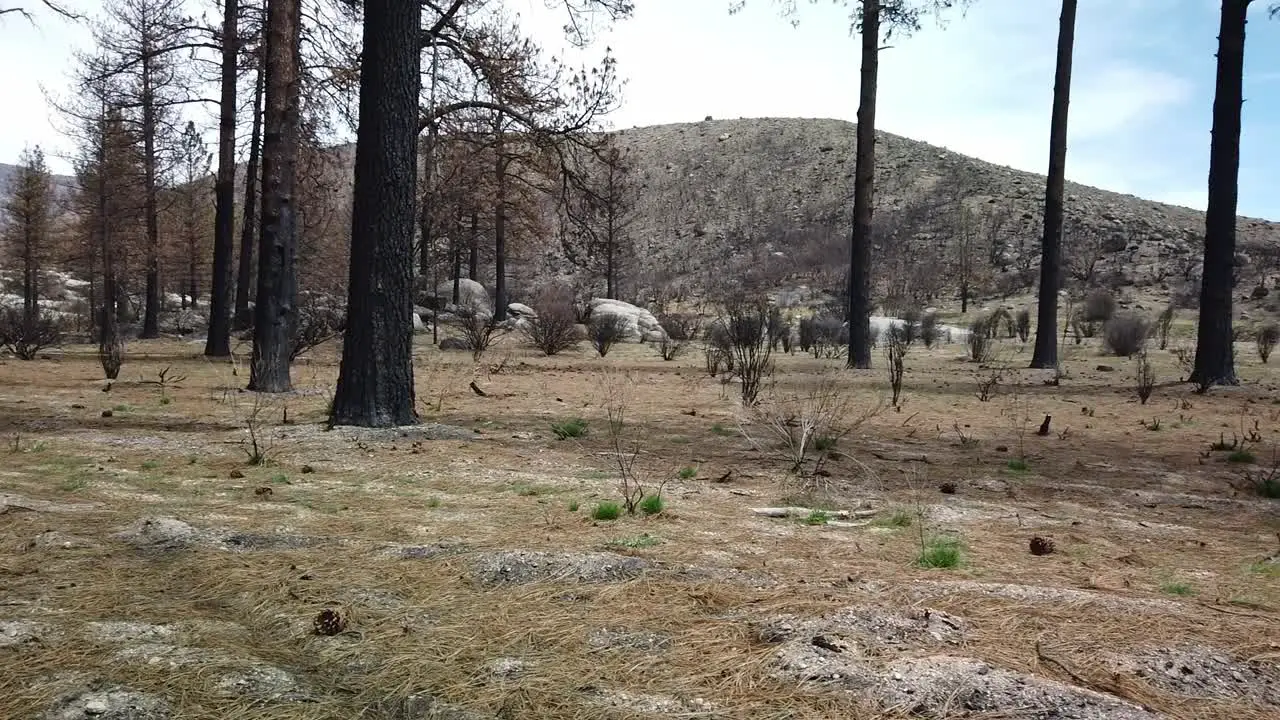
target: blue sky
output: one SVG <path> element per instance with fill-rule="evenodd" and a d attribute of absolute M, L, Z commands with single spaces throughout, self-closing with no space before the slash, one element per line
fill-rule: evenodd
<path fill-rule="evenodd" d="M 856 118 L 859 44 L 848 33 L 848 10 L 825 0 L 800 0 L 799 26 L 793 29 L 770 0 L 748 0 L 745 10 L 730 17 L 729 0 L 636 0 L 636 17 L 599 34 L 598 42 L 611 46 L 627 81 L 624 106 L 613 119 L 613 127 L 696 121 L 708 115 L 720 118 L 774 116 Z M 1067 173 L 1075 181 L 1201 209 L 1205 204 L 1218 11 L 1215 0 L 1080 0 Z M 882 129 L 1023 170 L 1043 172 L 1047 164 L 1047 139 L 1059 5 L 1056 0 L 976 0 L 967 13 L 950 13 L 943 29 L 930 22 L 916 36 L 896 39 L 882 57 L 877 125 Z M 51 125 L 39 88 L 64 86 L 70 46 L 85 42 L 85 33 L 48 18 L 36 30 L 9 15 L 0 26 L 0 66 L 15 69 L 0 79 L 0 95 L 10 107 L 0 120 L 0 160 L 13 161 L 26 141 L 66 148 Z M 1256 0 L 1249 25 L 1239 212 L 1280 221 L 1280 19 L 1267 20 L 1265 0 Z M 560 49 L 561 14 L 546 9 L 546 0 L 505 0 L 524 19 L 529 32 L 551 49 Z M 94 0 L 68 0 L 81 10 L 96 8 Z"/>

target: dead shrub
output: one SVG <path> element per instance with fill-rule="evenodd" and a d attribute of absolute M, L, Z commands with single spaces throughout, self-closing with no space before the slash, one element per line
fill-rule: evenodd
<path fill-rule="evenodd" d="M 697 337 L 701 328 L 701 320 L 694 314 L 663 314 L 658 316 L 659 323 L 665 332 L 662 338 L 656 345 L 660 356 L 665 361 L 672 361 L 686 350 L 689 343 Z"/>
<path fill-rule="evenodd" d="M 1172 348 L 1171 352 L 1177 365 L 1182 372 L 1183 379 L 1189 378 L 1193 372 L 1195 359 L 1195 351 L 1194 347 L 1184 345 L 1180 345 Z"/>
<path fill-rule="evenodd" d="M 1031 319 L 1029 309 L 1023 308 L 1016 313 L 1015 322 L 1017 337 L 1021 342 L 1025 343 L 1029 340 L 1031 331 Z"/>
<path fill-rule="evenodd" d="M 1121 313 L 1113 316 L 1107 321 L 1104 327 L 1104 347 L 1117 356 L 1131 357 L 1144 349 L 1151 332 L 1151 325 L 1149 320 L 1135 313 Z"/>
<path fill-rule="evenodd" d="M 600 357 L 605 357 L 615 344 L 625 340 L 628 325 L 626 318 L 620 315 L 609 315 L 593 316 L 587 326 L 588 338 Z"/>
<path fill-rule="evenodd" d="M 290 361 L 294 360 L 302 354 L 329 341 L 344 331 L 346 320 L 345 312 L 325 302 L 320 302 L 309 296 L 300 295 L 295 318 L 290 347 Z"/>
<path fill-rule="evenodd" d="M 979 318 L 970 324 L 967 343 L 971 360 L 982 363 L 990 361 L 994 353 L 994 343 L 990 333 L 991 318 Z"/>
<path fill-rule="evenodd" d="M 39 311 L 29 316 L 19 309 L 6 309 L 0 315 L 0 350 L 7 350 L 20 359 L 26 361 L 35 359 L 41 350 L 59 345 L 62 341 L 61 323 L 50 315 Z"/>
<path fill-rule="evenodd" d="M 1159 341 L 1159 348 L 1163 350 L 1167 349 L 1172 324 L 1175 317 L 1176 307 L 1172 302 L 1159 314 L 1157 321 L 1157 325 Z"/>
<path fill-rule="evenodd" d="M 920 336 L 921 312 L 913 309 L 908 309 L 903 312 L 900 317 L 902 321 L 900 329 L 902 342 L 909 346 L 915 342 Z"/>
<path fill-rule="evenodd" d="M 823 374 L 817 381 L 795 392 L 771 393 L 748 411 L 747 422 L 741 423 L 744 436 L 760 451 L 776 453 L 789 464 L 789 472 L 805 477 L 807 483 L 816 483 L 829 452 L 819 449 L 835 447 L 840 439 L 883 410 L 884 401 L 859 409 L 840 383 L 840 374 L 834 370 Z M 803 487 L 808 492 L 819 488 Z M 815 459 L 811 456 L 816 452 L 821 452 Z M 774 443 L 765 442 L 766 437 Z"/>
<path fill-rule="evenodd" d="M 505 334 L 508 330 L 495 321 L 490 313 L 479 309 L 463 307 L 459 309 L 451 323 L 460 335 L 459 339 L 465 349 L 470 350 L 474 361 L 479 361 L 483 355 L 495 340 Z"/>
<path fill-rule="evenodd" d="M 900 402 L 901 392 L 905 371 L 905 356 L 910 345 L 905 328 L 891 326 L 886 333 L 885 348 L 886 365 L 888 369 L 892 394 L 892 404 L 895 409 L 900 411 L 901 407 Z"/>
<path fill-rule="evenodd" d="M 919 336 L 926 348 L 931 348 L 938 342 L 939 334 L 937 317 L 935 313 L 926 313 L 920 318 Z"/>
<path fill-rule="evenodd" d="M 1085 297 L 1082 309 L 1083 320 L 1087 322 L 1100 322 L 1104 323 L 1110 320 L 1116 311 L 1116 300 L 1109 291 L 1099 289 L 1092 291 Z"/>
<path fill-rule="evenodd" d="M 533 308 L 537 315 L 524 320 L 523 330 L 524 334 L 531 344 L 546 355 L 551 356 L 576 347 L 578 342 L 576 323 L 577 313 L 572 292 L 567 287 L 551 286 L 542 289 L 533 300 Z"/>
<path fill-rule="evenodd" d="M 1266 364 L 1273 349 L 1280 340 L 1280 324 L 1269 322 L 1258 328 L 1255 339 L 1258 353 L 1263 364 Z"/>
<path fill-rule="evenodd" d="M 841 358 L 847 352 L 848 340 L 848 327 L 837 317 L 826 313 L 801 320 L 799 327 L 800 343 L 802 351 L 809 352 L 815 358 Z"/>
<path fill-rule="evenodd" d="M 1145 405 L 1152 394 L 1156 383 L 1156 375 L 1145 349 L 1137 355 L 1135 378 L 1135 389 L 1141 404 Z"/>
<path fill-rule="evenodd" d="M 733 373 L 739 379 L 742 402 L 744 406 L 750 407 L 756 404 L 765 381 L 771 376 L 774 366 L 771 356 L 771 347 L 768 335 L 768 321 L 769 309 L 763 300 L 743 300 L 726 302 L 722 324 L 726 333 L 733 364 Z"/>

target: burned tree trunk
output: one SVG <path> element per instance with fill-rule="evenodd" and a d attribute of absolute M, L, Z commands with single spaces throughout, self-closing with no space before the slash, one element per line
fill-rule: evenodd
<path fill-rule="evenodd" d="M 1232 320 L 1232 298 L 1242 115 L 1245 36 L 1249 0 L 1222 0 L 1212 127 L 1203 263 L 1197 343 L 1194 367 L 1189 380 L 1203 387 L 1239 384 L 1234 367 Z"/>
<path fill-rule="evenodd" d="M 1064 211 L 1065 173 L 1068 133 L 1068 118 L 1077 0 L 1063 0 L 1060 21 L 1050 136 L 1050 156 L 1046 190 L 1036 337 L 1031 368 L 1056 368 L 1058 363 L 1057 332 L 1058 293 L 1061 287 L 1062 242 Z"/>
<path fill-rule="evenodd" d="M 300 52 L 301 0 L 268 0 L 264 70 L 265 95 L 263 164 L 263 191 L 253 349 L 249 389 L 261 392 L 285 392 L 291 390 L 290 361 L 292 334 L 296 311 L 296 245 L 297 223 L 294 193 L 300 119 Z"/>
<path fill-rule="evenodd" d="M 235 151 L 237 107 L 238 12 L 238 0 L 225 0 L 221 55 L 221 85 L 217 175 L 215 183 L 215 218 L 209 325 L 204 354 L 211 357 L 225 357 L 230 355 L 230 338 L 232 270 L 232 256 L 234 251 L 235 179 Z M 192 267 L 191 282 L 195 282 L 195 273 Z"/>
<path fill-rule="evenodd" d="M 257 190 L 260 177 L 260 161 L 262 146 L 262 102 L 264 77 L 260 66 L 256 73 L 249 155 L 246 167 L 242 225 L 238 265 L 233 326 L 240 331 L 253 324 L 249 306 L 254 277 L 253 268 L 256 222 L 258 218 L 258 197 Z"/>
<path fill-rule="evenodd" d="M 850 266 L 848 276 L 848 306 L 847 319 L 849 326 L 848 367 L 862 369 L 871 368 L 871 353 L 869 271 L 872 236 L 875 148 L 875 121 L 880 33 L 880 0 L 862 0 L 862 43 L 860 101 L 857 114 L 853 222 L 850 244 Z"/>
<path fill-rule="evenodd" d="M 362 57 L 359 120 L 356 150 L 347 326 L 340 372 L 330 420 L 331 424 L 383 427 L 417 423 L 412 356 L 413 330 L 413 282 L 412 249 L 415 222 L 416 152 L 420 80 L 419 29 L 421 5 L 401 0 L 366 0 L 364 7 L 364 52 Z"/>

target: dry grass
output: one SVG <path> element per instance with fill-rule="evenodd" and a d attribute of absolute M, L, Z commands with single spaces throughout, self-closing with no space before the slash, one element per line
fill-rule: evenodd
<path fill-rule="evenodd" d="M 11 498 L 0 522 L 0 621 L 34 621 L 37 639 L 0 650 L 0 717 L 35 717 L 80 676 L 163 696 L 182 718 L 408 717 L 394 704 L 419 692 L 492 717 L 599 718 L 664 715 L 767 718 L 880 717 L 865 695 L 776 676 L 773 647 L 756 637 L 754 623 L 774 615 L 819 616 L 843 607 L 934 608 L 965 619 L 964 646 L 949 651 L 914 643 L 888 652 L 905 656 L 949 652 L 1119 695 L 1176 718 L 1274 718 L 1275 705 L 1178 693 L 1106 664 L 1106 652 L 1136 656 L 1145 648 L 1202 645 L 1275 668 L 1280 576 L 1254 564 L 1278 551 L 1276 504 L 1232 490 L 1243 469 L 1200 453 L 1219 435 L 1259 422 L 1263 459 L 1280 435 L 1280 410 L 1273 403 L 1277 375 L 1242 350 L 1244 387 L 1194 397 L 1187 386 L 1163 384 L 1144 407 L 1132 397 L 1130 367 L 1090 346 L 1070 346 L 1060 386 L 1044 385 L 1053 373 L 1012 370 L 1001 391 L 1013 384 L 1033 421 L 1053 415 L 1051 434 L 1024 438 L 1027 472 L 1008 470 L 1019 440 L 1002 402 L 979 403 L 962 344 L 909 354 L 901 411 L 866 419 L 825 466 L 833 506 L 908 510 L 914 523 L 904 528 L 815 526 L 754 516 L 749 509 L 783 502 L 787 464 L 713 428 L 737 428 L 736 390 L 701 372 L 695 355 L 664 363 L 648 347 L 619 346 L 603 360 L 580 350 L 548 359 L 506 337 L 475 366 L 468 355 L 420 350 L 418 393 L 424 422 L 475 430 L 479 439 L 430 439 L 322 426 L 336 371 L 336 348 L 323 348 L 294 367 L 297 391 L 262 410 L 273 451 L 263 467 L 245 463 L 243 373 L 197 358 L 198 345 L 134 343 L 119 382 L 106 392 L 91 348 L 76 348 L 39 362 L 0 361 L 0 492 Z M 619 499 L 598 375 L 603 367 L 630 373 L 626 431 L 643 445 L 635 472 L 663 478 L 682 466 L 697 466 L 698 478 L 671 481 L 663 514 L 593 523 L 588 512 L 594 502 Z M 484 587 L 473 579 L 474 564 L 501 549 L 558 552 L 616 552 L 651 563 L 639 579 L 613 583 L 540 582 Z M 177 516 L 197 528 L 256 535 L 261 549 L 232 551 L 211 543 L 169 551 L 135 549 L 112 535 L 141 517 Z M 286 669 L 306 699 L 229 694 L 221 683 L 227 673 L 256 665 Z M 962 537 L 966 562 L 954 571 L 916 568 L 922 534 Z M 775 393 L 798 392 L 840 361 L 780 356 Z M 587 641 L 598 628 L 669 636 L 665 651 L 598 650 Z M 172 626 L 164 640 L 106 641 L 91 635 L 89 622 L 119 620 Z M 870 407 L 885 393 L 883 372 L 838 374 L 846 395 Z M 323 608 L 339 608 L 351 618 L 347 632 L 330 638 L 311 634 L 311 619 Z M 164 400 L 147 380 L 167 365 L 188 378 Z M 557 441 L 550 424 L 577 416 L 589 421 L 586 437 Z M 1034 558 L 1026 550 L 1031 535 L 1053 537 L 1057 553 Z M 86 547 L 32 544 L 48 530 L 88 542 Z M 179 649 L 142 648 L 155 662 L 121 659 L 118 653 L 146 642 Z M 1152 350 L 1159 378 L 1178 377 L 1168 352 Z M 1029 348 L 1003 340 L 1013 368 L 1027 364 Z M 387 549 L 446 547 L 430 557 L 406 559 Z M 631 550 L 615 542 L 644 532 L 659 542 Z M 519 660 L 524 670 L 508 676 L 492 668 L 503 657 Z M 1189 585 L 1191 595 L 1168 594 L 1170 583 Z M 941 482 L 957 483 L 956 495 L 938 493 Z M 977 441 L 960 444 L 955 425 Z"/>

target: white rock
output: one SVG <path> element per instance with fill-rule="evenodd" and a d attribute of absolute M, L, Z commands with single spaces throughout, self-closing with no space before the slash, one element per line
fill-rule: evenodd
<path fill-rule="evenodd" d="M 619 300 L 599 298 L 589 301 L 590 318 L 621 317 L 624 323 L 624 338 L 631 342 L 642 342 L 647 337 L 655 337 L 659 340 L 667 334 L 650 311 Z"/>
<path fill-rule="evenodd" d="M 531 307 L 521 303 L 512 302 L 508 306 L 508 311 L 511 315 L 522 318 L 531 317 L 536 317 L 537 315 L 536 311 Z"/>
<path fill-rule="evenodd" d="M 466 278 L 458 280 L 459 288 L 459 305 L 492 313 L 492 307 L 488 291 L 479 282 Z M 449 280 L 440 283 L 435 290 L 440 297 L 452 300 L 453 281 Z"/>

